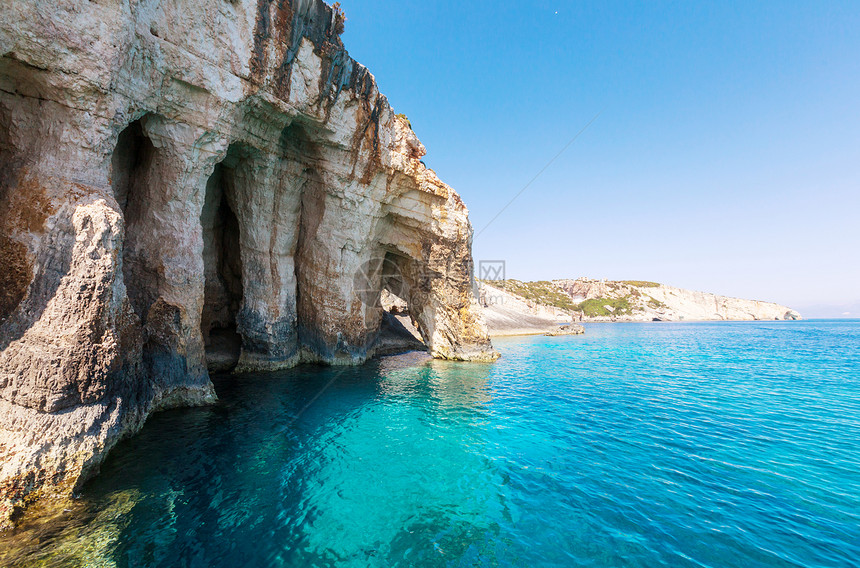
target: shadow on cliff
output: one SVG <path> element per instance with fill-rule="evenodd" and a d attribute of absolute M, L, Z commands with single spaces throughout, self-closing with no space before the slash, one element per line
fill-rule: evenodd
<path fill-rule="evenodd" d="M 50 302 L 57 294 L 65 277 L 69 275 L 75 238 L 75 231 L 71 221 L 71 213 L 57 215 L 56 222 L 44 237 L 44 242 L 31 262 L 28 258 L 26 248 L 11 236 L 14 232 L 14 217 L 20 213 L 9 209 L 14 200 L 8 194 L 14 189 L 23 189 L 15 182 L 9 183 L 10 179 L 15 180 L 17 176 L 0 171 L 0 222 L 2 233 L 0 237 L 4 261 L 13 264 L 3 269 L 14 271 L 20 276 L 14 283 L 16 287 L 14 294 L 4 306 L 4 312 L 0 314 L 0 353 L 12 343 L 21 339 L 42 317 Z M 4 278 L 2 284 L 8 285 Z"/>

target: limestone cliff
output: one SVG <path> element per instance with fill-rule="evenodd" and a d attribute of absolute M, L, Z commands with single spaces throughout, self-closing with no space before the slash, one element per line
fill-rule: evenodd
<path fill-rule="evenodd" d="M 504 335 L 513 333 L 542 332 L 547 326 L 566 321 L 732 321 L 755 320 L 801 320 L 800 314 L 789 308 L 775 303 L 726 297 L 709 293 L 686 290 L 653 282 L 637 281 L 612 281 L 580 278 L 575 280 L 524 282 L 514 280 L 480 283 L 480 301 L 492 335 Z"/>
<path fill-rule="evenodd" d="M 557 330 L 560 323 L 572 321 L 570 312 L 540 301 L 531 300 L 520 295 L 513 290 L 506 290 L 504 286 L 495 286 L 488 282 L 482 281 L 478 283 L 479 289 L 479 301 L 491 336 L 508 336 L 542 334 Z"/>
<path fill-rule="evenodd" d="M 716 321 L 793 320 L 801 319 L 800 314 L 790 308 L 775 303 L 727 297 L 710 293 L 687 290 L 658 283 L 642 281 L 611 281 L 580 278 L 576 280 L 557 280 L 552 282 L 567 293 L 581 309 L 581 319 L 595 321 Z"/>
<path fill-rule="evenodd" d="M 4 0 L 0 6 L 0 307 L 0 520 L 39 496 L 66 495 L 96 470 L 107 452 L 122 437 L 139 429 L 148 414 L 160 408 L 204 403 L 214 398 L 209 370 L 251 371 L 284 368 L 305 360 L 340 364 L 361 362 L 373 353 L 383 312 L 378 301 L 382 289 L 397 288 L 430 352 L 437 357 L 462 360 L 495 358 L 472 288 L 471 229 L 461 198 L 419 161 L 425 151 L 406 121 L 394 113 L 369 72 L 349 57 L 340 39 L 344 16 L 319 0 L 129 0 Z"/>

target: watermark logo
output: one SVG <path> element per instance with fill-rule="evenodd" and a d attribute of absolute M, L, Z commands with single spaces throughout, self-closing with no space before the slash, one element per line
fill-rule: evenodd
<path fill-rule="evenodd" d="M 480 260 L 478 263 L 478 272 L 477 279 L 487 285 L 479 285 L 476 290 L 480 306 L 487 307 L 505 304 L 505 296 L 497 291 L 498 288 L 504 288 L 506 277 L 506 265 L 504 260 Z"/>
<path fill-rule="evenodd" d="M 490 282 L 502 282 L 506 279 L 505 272 L 505 261 L 501 260 L 480 260 L 479 264 L 478 279 Z"/>
<path fill-rule="evenodd" d="M 426 304 L 433 289 L 432 282 L 444 276 L 439 273 L 421 270 L 407 259 L 402 259 L 388 255 L 373 257 L 361 264 L 353 276 L 353 295 L 365 306 L 376 309 L 382 308 L 382 292 L 385 291 L 402 300 L 420 305 Z M 478 264 L 478 272 L 477 279 L 491 285 L 485 290 L 476 285 L 474 292 L 483 305 L 504 304 L 504 297 L 493 290 L 505 287 L 506 267 L 504 260 L 481 260 Z"/>
<path fill-rule="evenodd" d="M 406 291 L 401 270 L 397 263 L 389 257 L 382 256 L 372 258 L 361 265 L 353 277 L 353 291 L 357 298 L 366 306 L 373 308 L 382 308 L 380 295 L 383 288 L 399 297 L 404 296 Z"/>

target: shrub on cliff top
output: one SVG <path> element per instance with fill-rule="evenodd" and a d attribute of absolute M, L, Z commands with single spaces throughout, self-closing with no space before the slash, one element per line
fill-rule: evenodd
<path fill-rule="evenodd" d="M 506 280 L 500 283 L 490 283 L 499 286 L 508 292 L 515 294 L 529 300 L 542 304 L 564 310 L 576 310 L 576 306 L 568 294 L 556 285 L 549 281 L 523 282 L 516 280 Z"/>
<path fill-rule="evenodd" d="M 409 127 L 411 131 L 412 129 L 411 121 L 408 118 L 406 114 L 402 113 L 398 113 L 397 112 L 396 117 L 404 121 Z"/>
<path fill-rule="evenodd" d="M 580 303 L 577 307 L 585 316 L 590 317 L 631 315 L 632 311 L 629 301 L 629 296 L 622 298 L 599 298 L 586 300 Z"/>
<path fill-rule="evenodd" d="M 659 287 L 660 285 L 659 283 L 647 281 L 628 280 L 626 281 L 621 281 L 621 283 L 629 286 L 638 287 Z"/>
<path fill-rule="evenodd" d="M 337 36 L 339 36 L 343 34 L 345 30 L 345 23 L 347 19 L 345 15 L 341 6 L 340 2 L 334 2 L 332 8 L 334 15 L 335 20 L 334 27 L 334 31 Z"/>

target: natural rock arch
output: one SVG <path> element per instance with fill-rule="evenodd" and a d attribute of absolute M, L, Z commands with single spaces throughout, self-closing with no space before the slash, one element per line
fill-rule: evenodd
<path fill-rule="evenodd" d="M 422 328 L 420 321 L 414 316 L 419 313 L 421 308 L 415 301 L 421 298 L 414 288 L 414 283 L 409 278 L 409 267 L 412 261 L 401 253 L 391 250 L 386 250 L 378 254 L 382 261 L 380 266 L 377 290 L 372 292 L 372 296 L 379 299 L 375 304 L 381 312 L 375 316 L 378 320 L 379 334 L 373 346 L 373 351 L 378 354 L 396 353 L 407 350 L 427 350 L 428 337 Z"/>

